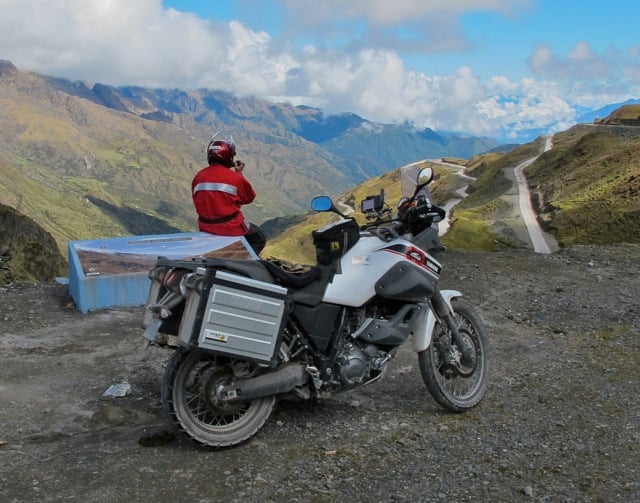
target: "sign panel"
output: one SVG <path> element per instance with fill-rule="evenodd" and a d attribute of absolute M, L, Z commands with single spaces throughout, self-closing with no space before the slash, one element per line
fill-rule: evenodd
<path fill-rule="evenodd" d="M 70 293 L 79 311 L 85 313 L 89 311 L 120 306 L 133 306 L 142 305 L 146 302 L 150 281 L 147 276 L 158 257 L 183 260 L 199 258 L 257 259 L 258 257 L 242 236 L 218 236 L 200 232 L 159 235 L 135 236 L 69 242 L 69 285 Z"/>

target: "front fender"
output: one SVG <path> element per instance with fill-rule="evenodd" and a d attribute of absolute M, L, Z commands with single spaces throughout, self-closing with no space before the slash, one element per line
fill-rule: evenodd
<path fill-rule="evenodd" d="M 414 351 L 421 352 L 427 349 L 431 342 L 432 336 L 436 321 L 436 317 L 431 306 L 428 304 L 418 320 L 417 319 L 415 330 L 414 328 L 413 347 Z M 441 293 L 443 297 L 451 309 L 451 299 L 463 296 L 459 291 L 451 290 L 442 290 Z"/>

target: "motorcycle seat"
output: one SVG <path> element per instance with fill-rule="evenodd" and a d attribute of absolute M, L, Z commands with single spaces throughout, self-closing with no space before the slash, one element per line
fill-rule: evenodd
<path fill-rule="evenodd" d="M 319 267 L 315 266 L 296 264 L 281 260 L 276 259 L 260 260 L 260 261 L 273 277 L 275 281 L 283 286 L 298 289 L 306 287 L 321 277 L 321 271 Z"/>
<path fill-rule="evenodd" d="M 215 267 L 215 268 L 242 275 L 260 281 L 270 282 L 273 278 L 269 271 L 260 263 L 262 261 L 213 258 L 209 258 L 203 263 L 208 267 Z"/>

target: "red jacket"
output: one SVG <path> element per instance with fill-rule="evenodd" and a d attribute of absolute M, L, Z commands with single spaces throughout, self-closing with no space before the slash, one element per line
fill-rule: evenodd
<path fill-rule="evenodd" d="M 233 236 L 244 235 L 249 230 L 249 225 L 240 209 L 241 205 L 251 203 L 255 198 L 256 194 L 252 186 L 244 176 L 233 169 L 219 164 L 213 164 L 202 169 L 196 174 L 192 182 L 192 196 L 194 205 L 199 217 L 198 226 L 200 231 L 221 235 Z M 224 220 L 223 222 L 214 222 L 217 220 Z"/>

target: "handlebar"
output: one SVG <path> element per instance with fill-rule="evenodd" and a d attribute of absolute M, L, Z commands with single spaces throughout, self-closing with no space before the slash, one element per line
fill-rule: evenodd
<path fill-rule="evenodd" d="M 438 222 L 444 219 L 446 212 L 444 209 L 436 206 L 415 206 L 396 218 L 391 218 L 387 220 L 383 220 L 379 218 L 374 222 L 362 226 L 362 230 L 369 230 L 384 242 L 398 238 L 402 235 L 410 233 L 415 235 L 428 227 L 434 222 Z"/>
<path fill-rule="evenodd" d="M 390 234 L 392 239 L 396 239 L 400 237 L 400 232 L 398 232 L 402 225 L 398 220 L 393 220 L 388 222 L 388 226 L 379 225 L 374 228 L 374 234 L 378 237 L 383 241 L 390 241 Z"/>

